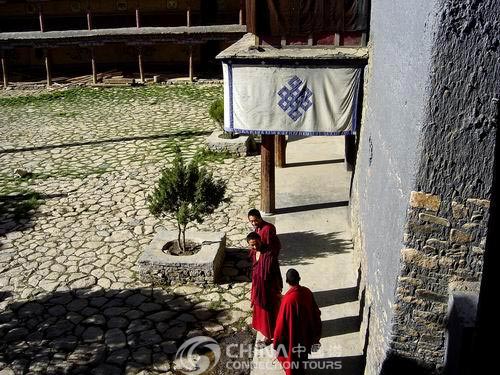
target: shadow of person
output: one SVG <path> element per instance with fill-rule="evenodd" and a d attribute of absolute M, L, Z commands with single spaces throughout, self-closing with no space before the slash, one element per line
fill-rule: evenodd
<path fill-rule="evenodd" d="M 341 318 L 324 321 L 322 321 L 322 338 L 336 336 L 352 333 L 359 333 L 361 321 L 359 316 L 350 316 Z"/>
<path fill-rule="evenodd" d="M 53 374 L 120 374 L 154 368 L 158 371 L 170 371 L 171 360 L 180 345 L 186 338 L 210 334 L 210 330 L 203 329 L 218 324 L 215 318 L 222 310 L 205 304 L 195 305 L 195 301 L 190 294 L 183 295 L 156 288 L 143 288 L 116 290 L 105 290 L 93 288 L 54 292 L 26 302 L 15 302 L 11 295 L 5 297 L 1 305 L 5 307 L 0 313 L 0 369 L 5 368 L 17 373 L 31 372 Z"/>
<path fill-rule="evenodd" d="M 335 290 L 321 291 L 313 292 L 315 300 L 320 308 L 334 305 L 357 301 L 358 299 L 358 287 L 350 287 L 352 288 L 333 289 Z"/>
<path fill-rule="evenodd" d="M 308 231 L 305 232 L 295 232 L 279 234 L 278 236 L 282 244 L 282 250 L 280 254 L 280 265 L 285 266 L 293 266 L 310 264 L 312 260 L 319 258 L 327 257 L 333 254 L 339 254 L 348 253 L 353 250 L 351 241 L 339 237 L 340 232 L 333 232 L 325 234 Z"/>

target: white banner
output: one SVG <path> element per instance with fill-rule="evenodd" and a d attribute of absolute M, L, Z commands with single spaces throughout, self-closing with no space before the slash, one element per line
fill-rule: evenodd
<path fill-rule="evenodd" d="M 357 68 L 307 67 L 255 66 L 223 63 L 224 85 L 225 129 L 232 132 L 241 133 L 307 135 L 343 135 L 355 133 L 356 127 L 357 101 L 361 69 Z"/>

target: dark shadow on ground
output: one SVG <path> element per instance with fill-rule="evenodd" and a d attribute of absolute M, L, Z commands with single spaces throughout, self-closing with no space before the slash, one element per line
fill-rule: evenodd
<path fill-rule="evenodd" d="M 382 368 L 380 372 L 381 375 L 391 375 L 395 374 L 414 375 L 436 375 L 440 372 L 437 372 L 435 367 L 433 366 L 413 358 L 405 357 L 398 353 L 390 352 L 387 356 L 382 365 Z"/>
<path fill-rule="evenodd" d="M 234 333 L 229 328 L 215 335 L 205 330 L 209 321 L 217 325 L 216 315 L 222 313 L 220 309 L 205 303 L 193 306 L 196 301 L 191 294 L 182 295 L 158 288 L 145 288 L 114 290 L 103 290 L 94 288 L 55 292 L 32 299 L 28 303 L 15 302 L 10 294 L 3 302 L 4 309 L 0 312 L 0 371 L 4 367 L 12 369 L 14 373 L 79 374 L 122 374 L 154 369 L 160 373 L 166 372 L 179 346 L 188 338 L 202 335 L 211 336 L 218 340 Z M 253 345 L 253 338 L 250 334 L 248 341 Z"/>
<path fill-rule="evenodd" d="M 342 318 L 329 320 L 322 322 L 322 338 L 326 337 L 337 336 L 352 333 L 359 332 L 360 328 L 360 316 L 351 316 Z"/>
<path fill-rule="evenodd" d="M 67 194 L 41 194 L 34 191 L 30 191 L 12 195 L 0 195 L 0 237 L 14 230 L 22 231 L 23 230 L 32 227 L 32 222 L 38 207 L 42 204 L 44 200 L 63 197 L 67 197 Z"/>
<path fill-rule="evenodd" d="M 309 260 L 329 256 L 333 254 L 349 253 L 352 249 L 352 242 L 341 238 L 337 238 L 340 232 L 334 232 L 326 234 L 322 234 L 310 232 L 300 232 L 284 233 L 278 235 L 282 244 L 282 249 L 279 260 L 281 266 L 291 266 L 309 264 Z"/>
<path fill-rule="evenodd" d="M 275 213 L 277 215 L 282 214 L 286 214 L 300 212 L 315 210 L 331 208 L 342 207 L 347 207 L 349 203 L 348 201 L 341 201 L 337 202 L 318 203 L 314 204 L 290 207 L 280 208 L 276 208 Z"/>
<path fill-rule="evenodd" d="M 6 299 L 12 296 L 12 293 L 7 291 L 0 291 L 0 302 L 2 302 Z"/>
<path fill-rule="evenodd" d="M 351 287 L 353 288 L 334 289 L 334 290 L 314 292 L 314 297 L 319 307 L 323 307 L 357 301 L 358 299 L 358 287 Z"/>
<path fill-rule="evenodd" d="M 341 357 L 316 359 L 312 359 L 308 361 L 306 374 L 317 375 L 321 374 L 328 375 L 332 374 L 335 375 L 362 375 L 364 371 L 364 360 L 363 356 L 351 356 L 349 357 Z"/>
<path fill-rule="evenodd" d="M 108 139 L 92 141 L 68 143 L 62 144 L 33 147 L 1 150 L 0 154 L 4 154 L 20 152 L 48 150 L 60 148 L 94 145 L 132 141 L 143 140 L 149 140 L 173 138 L 177 137 L 184 138 L 188 138 L 198 136 L 205 136 L 212 133 L 209 131 L 182 131 L 177 133 L 167 134 L 163 134 L 144 136 L 125 137 Z"/>
<path fill-rule="evenodd" d="M 246 329 L 219 340 L 221 348 L 221 357 L 215 368 L 204 373 L 207 375 L 237 375 L 250 374 L 251 365 L 252 365 L 255 338 L 255 331 L 250 329 Z"/>
<path fill-rule="evenodd" d="M 286 164 L 286 168 L 293 167 L 298 167 L 311 166 L 318 165 L 333 164 L 342 163 L 346 160 L 344 159 L 334 159 L 330 160 L 326 160 L 310 161 L 302 162 L 288 163 Z"/>
<path fill-rule="evenodd" d="M 222 271 L 217 283 L 221 285 L 242 282 L 251 282 L 251 278 L 252 264 L 248 255 L 248 249 L 244 248 L 226 248 L 224 261 L 222 267 Z"/>
<path fill-rule="evenodd" d="M 302 136 L 294 135 L 290 135 L 289 137 L 288 135 L 287 142 L 292 142 L 304 139 L 309 138 L 309 136 Z"/>

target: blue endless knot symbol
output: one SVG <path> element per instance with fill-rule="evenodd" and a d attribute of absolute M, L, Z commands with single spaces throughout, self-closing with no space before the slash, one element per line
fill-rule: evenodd
<path fill-rule="evenodd" d="M 311 90 L 305 85 L 301 88 L 303 81 L 296 76 L 293 76 L 288 82 L 289 87 L 285 86 L 278 91 L 278 94 L 281 98 L 278 103 L 279 107 L 288 114 L 289 117 L 294 121 L 298 120 L 313 104 L 311 98 L 313 94 Z"/>

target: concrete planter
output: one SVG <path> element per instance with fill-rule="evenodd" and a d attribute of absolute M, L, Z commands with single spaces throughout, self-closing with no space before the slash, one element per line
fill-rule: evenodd
<path fill-rule="evenodd" d="M 200 251 L 194 255 L 182 256 L 177 256 L 166 254 L 162 251 L 163 246 L 168 242 L 177 240 L 177 232 L 163 230 L 158 232 L 138 260 L 140 277 L 143 282 L 151 282 L 162 285 L 191 284 L 203 285 L 216 283 L 224 258 L 226 236 L 224 232 L 186 232 L 186 239 L 202 244 Z"/>
<path fill-rule="evenodd" d="M 241 134 L 236 138 L 230 139 L 218 138 L 223 132 L 218 130 L 213 132 L 206 140 L 207 147 L 211 150 L 217 152 L 228 152 L 235 155 L 242 156 L 246 156 L 249 152 L 250 148 L 252 144 L 250 136 Z"/>

